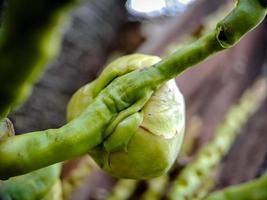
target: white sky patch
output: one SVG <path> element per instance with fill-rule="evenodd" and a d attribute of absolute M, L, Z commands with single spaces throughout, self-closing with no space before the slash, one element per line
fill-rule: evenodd
<path fill-rule="evenodd" d="M 160 10 L 165 7 L 166 7 L 166 5 L 165 0 L 131 0 L 130 3 L 130 7 L 134 10 L 138 12 L 146 12 L 144 13 L 151 12 Z"/>
<path fill-rule="evenodd" d="M 126 4 L 127 8 L 131 13 L 149 16 L 152 17 L 158 16 L 166 14 L 166 15 L 170 15 L 183 12 L 187 7 L 187 5 L 191 3 L 196 0 L 128 0 Z"/>
<path fill-rule="evenodd" d="M 186 5 L 192 2 L 194 0 L 177 0 L 178 3 L 181 3 Z"/>

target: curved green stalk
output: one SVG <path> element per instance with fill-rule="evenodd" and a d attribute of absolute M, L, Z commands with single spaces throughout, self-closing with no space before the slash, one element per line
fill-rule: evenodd
<path fill-rule="evenodd" d="M 107 137 L 103 134 L 113 119 L 120 113 L 127 117 L 139 110 L 148 99 L 156 88 L 157 88 L 164 82 L 174 77 L 186 69 L 203 60 L 212 54 L 230 46 L 239 41 L 242 35 L 255 27 L 264 19 L 266 12 L 266 8 L 262 6 L 259 0 L 240 0 L 237 4 L 236 8 L 223 20 L 218 25 L 216 30 L 203 37 L 192 44 L 179 50 L 172 55 L 164 59 L 153 67 L 134 71 L 115 79 L 104 89 L 99 94 L 80 116 L 64 126 L 58 129 L 41 131 L 22 135 L 6 139 L 0 143 L 0 178 L 5 178 L 24 173 L 84 154 L 102 142 Z M 0 85 L 6 93 L 8 101 L 14 97 L 13 93 L 9 89 L 13 88 L 13 82 L 8 84 L 5 80 Z M 2 71 L 6 74 L 5 77 L 9 77 L 13 72 L 8 72 L 7 68 L 3 67 Z M 16 48 L 12 54 L 13 56 L 16 52 L 19 56 L 23 50 L 18 52 Z M 11 62 L 4 55 L 4 62 Z M 19 2 L 18 5 L 25 6 L 25 2 Z M 0 101 L 4 104 L 10 104 L 6 101 Z M 32 62 L 28 62 L 27 66 L 31 66 Z M 11 54 L 6 56 L 11 58 Z M 26 43 L 18 43 L 23 45 Z M 20 76 L 17 80 L 21 80 Z"/>
<path fill-rule="evenodd" d="M 61 168 L 61 164 L 56 164 L 46 168 L 35 171 L 25 175 L 14 177 L 6 181 L 0 181 L 0 200 L 29 200 L 40 199 L 48 193 L 52 189 L 52 185 L 59 179 Z M 0 140 L 6 138 L 14 136 L 14 131 L 13 124 L 7 119 L 3 119 L 5 120 L 0 121 Z"/>
<path fill-rule="evenodd" d="M 0 185 L 0 199 L 3 200 L 34 200 L 41 199 L 46 196 L 53 187 L 54 184 L 58 181 L 61 169 L 61 164 L 56 164 L 24 175 L 11 178 L 7 181 L 3 181 Z"/>
<path fill-rule="evenodd" d="M 209 56 L 217 52 L 230 47 L 237 43 L 241 39 L 243 35 L 251 30 L 259 24 L 264 18 L 266 14 L 266 7 L 263 7 L 258 0 L 238 0 L 236 6 L 229 15 L 228 15 L 221 21 L 217 25 L 216 30 L 215 30 L 188 46 L 180 49 L 173 54 L 163 60 L 154 67 L 159 71 L 160 75 L 157 76 L 155 81 L 162 81 L 160 78 L 167 80 L 179 74 L 188 68 L 196 64 L 205 59 Z"/>
<path fill-rule="evenodd" d="M 0 118 L 7 114 L 8 110 L 12 109 L 26 98 L 31 90 L 32 85 L 44 67 L 57 53 L 59 49 L 62 35 L 64 18 L 65 18 L 72 5 L 76 0 L 41 0 L 37 1 L 33 0 L 27 0 L 23 1 L 17 0 L 9 0 L 5 16 L 5 20 L 0 31 L 0 114 Z"/>
<path fill-rule="evenodd" d="M 229 187 L 220 191 L 215 192 L 208 195 L 209 196 L 203 199 L 206 200 L 266 200 L 267 198 L 267 174 L 264 175 L 258 179 L 240 185 L 232 186 Z"/>
<path fill-rule="evenodd" d="M 59 177 L 61 169 L 61 164 L 56 164 L 46 168 L 35 171 L 25 175 L 14 177 L 6 181 L 0 181 L 0 200 L 29 200 L 40 199 L 48 193 L 52 188 L 52 186 L 56 180 L 60 181 Z M 3 119 L 5 120 L 0 121 L 0 140 L 6 138 L 14 136 L 14 131 L 13 124 L 7 119 Z"/>
<path fill-rule="evenodd" d="M 86 153 L 91 149 L 102 142 L 104 138 L 102 134 L 110 121 L 115 115 L 115 113 L 110 111 L 104 102 L 97 99 L 91 104 L 90 104 L 80 117 L 70 122 L 64 126 L 58 129 L 52 129 L 43 131 L 35 132 L 8 138 L 0 142 L 0 179 L 4 179 L 21 174 L 26 173 L 45 166 L 48 166 L 54 163 L 70 159 Z"/>
<path fill-rule="evenodd" d="M 243 94 L 238 103 L 231 108 L 226 115 L 223 123 L 219 126 L 213 139 L 206 145 L 201 149 L 196 158 L 193 162 L 183 169 L 177 178 L 173 185 L 171 190 L 168 195 L 169 199 L 177 200 L 181 200 L 192 199 L 197 191 L 199 190 L 203 182 L 209 181 L 209 178 L 231 147 L 235 139 L 240 132 L 241 127 L 245 124 L 252 114 L 254 114 L 262 103 L 266 98 L 267 84 L 266 78 L 261 78 L 249 89 Z"/>

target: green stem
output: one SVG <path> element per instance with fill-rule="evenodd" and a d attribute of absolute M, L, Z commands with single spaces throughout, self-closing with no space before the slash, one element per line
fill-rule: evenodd
<path fill-rule="evenodd" d="M 0 31 L 0 114 L 0 118 L 4 117 L 9 109 L 13 109 L 27 97 L 31 90 L 32 85 L 36 80 L 43 68 L 57 53 L 59 49 L 62 35 L 62 28 L 63 21 L 75 0 L 43 0 L 39 1 L 29 0 L 24 1 L 16 0 L 9 0 L 8 3 L 5 20 Z"/>
<path fill-rule="evenodd" d="M 259 0 L 238 0 L 235 8 L 221 21 L 217 25 L 216 30 L 215 30 L 204 36 L 195 42 L 185 47 L 178 50 L 171 55 L 165 58 L 155 66 L 156 67 L 148 70 L 153 71 L 158 71 L 158 73 L 151 72 L 152 78 L 151 82 L 157 85 L 176 76 L 185 70 L 194 65 L 204 60 L 211 55 L 222 50 L 230 47 L 237 43 L 244 35 L 246 33 L 250 31 L 258 25 L 265 18 L 266 12 L 266 6 L 264 7 L 260 4 Z M 152 75 L 157 74 L 154 76 Z"/>
<path fill-rule="evenodd" d="M 0 200 L 27 200 L 40 199 L 48 193 L 52 189 L 52 185 L 59 179 L 61 168 L 61 164 L 56 164 L 43 169 L 42 169 L 29 173 L 25 175 L 14 177 L 6 181 L 0 181 Z M 0 140 L 3 139 L 14 136 L 14 131 L 12 123 L 8 119 L 0 120 Z"/>
<path fill-rule="evenodd" d="M 127 89 L 124 100 L 129 101 L 133 100 L 136 94 L 142 90 L 142 88 L 149 88 L 154 89 L 159 87 L 164 82 L 173 78 L 187 69 L 204 60 L 215 53 L 231 47 L 235 44 L 248 32 L 255 28 L 265 17 L 267 8 L 262 6 L 259 0 L 239 0 L 236 5 L 236 6 L 222 21 L 218 23 L 216 29 L 191 44 L 179 49 L 171 55 L 165 58 L 160 62 L 152 67 L 133 72 L 126 75 L 125 76 L 124 80 L 130 79 L 133 81 L 131 85 L 132 87 Z M 122 80 L 120 84 L 124 84 Z"/>
<path fill-rule="evenodd" d="M 206 200 L 266 200 L 267 198 L 267 173 L 260 178 L 256 180 L 246 183 L 239 185 L 229 187 L 221 191 L 219 191 L 212 193 L 206 198 L 203 199 Z"/>
<path fill-rule="evenodd" d="M 174 77 L 186 69 L 203 60 L 212 54 L 230 46 L 237 42 L 243 34 L 250 30 L 260 23 L 264 19 L 266 12 L 266 8 L 262 7 L 258 0 L 240 0 L 235 9 L 218 25 L 216 30 L 207 35 L 190 45 L 179 50 L 175 53 L 153 67 L 143 69 L 132 72 L 115 79 L 104 89 L 100 93 L 87 108 L 82 115 L 59 129 L 41 131 L 8 138 L 0 143 L 0 179 L 24 173 L 65 160 L 73 158 L 86 153 L 99 144 L 105 139 L 106 135 L 103 135 L 106 129 L 115 117 L 120 113 L 120 116 L 126 117 L 138 111 L 147 100 L 154 90 L 159 87 L 162 83 Z M 2 67 L 2 63 L 0 63 L 1 69 L 0 89 L 1 93 L 1 111 L 14 100 L 16 95 L 23 88 L 28 88 L 29 83 L 35 76 L 36 71 L 31 72 L 34 65 L 42 66 L 47 57 L 46 55 L 42 61 L 28 58 L 29 56 L 22 47 L 27 45 L 29 41 L 36 40 L 39 45 L 30 45 L 28 50 L 35 56 L 41 54 L 44 50 L 48 56 L 53 39 L 58 37 L 51 37 L 55 35 L 53 31 L 43 35 L 43 30 L 49 29 L 55 26 L 49 26 L 50 18 L 44 17 L 45 26 L 41 29 L 33 34 L 32 39 L 27 36 L 32 33 L 30 28 L 22 34 L 27 40 L 19 40 L 13 30 L 20 30 L 21 26 L 24 26 L 24 20 L 16 28 L 12 22 L 10 28 L 3 32 L 2 37 L 7 38 L 8 42 L 1 44 L 0 57 L 0 62 L 3 62 L 5 66 L 9 66 L 14 69 L 16 65 L 21 67 L 9 71 L 9 67 Z M 59 4 L 59 0 L 55 2 L 50 0 L 43 3 L 54 12 Z M 16 2 L 14 11 L 18 11 L 16 5 L 27 10 L 26 2 L 12 0 Z M 17 14 L 13 13 L 12 19 L 20 19 L 20 14 L 27 15 L 23 10 Z M 41 3 L 31 0 L 36 10 Z M 47 16 L 46 10 L 40 10 L 40 17 Z M 18 87 L 19 83 L 23 83 L 26 79 L 30 81 L 22 87 Z M 38 27 L 38 23 L 33 20 L 33 27 Z M 21 61 L 13 65 L 12 60 Z M 50 45 L 45 45 L 48 40 Z M 9 54 L 2 50 L 4 48 Z M 67 4 L 67 0 L 62 2 Z M 8 34 L 7 30 L 12 30 Z M 18 58 L 13 57 L 18 54 Z M 23 78 L 23 74 L 28 78 Z M 26 71 L 22 70 L 26 67 Z M 42 38 L 41 42 L 38 41 Z"/>
<path fill-rule="evenodd" d="M 8 138 L 0 142 L 0 179 L 3 179 L 32 171 L 52 164 L 58 162 L 70 159 L 86 153 L 91 149 L 102 142 L 104 138 L 102 134 L 111 119 L 114 115 L 109 110 L 103 102 L 99 102 L 97 100 L 90 104 L 83 114 L 78 118 L 58 129 L 52 129 L 43 131 L 35 132 Z"/>
<path fill-rule="evenodd" d="M 55 184 L 59 177 L 61 169 L 61 164 L 56 164 L 24 175 L 11 178 L 9 180 L 5 181 L 2 182 L 2 187 L 0 184 L 0 199 L 3 200 L 27 200 L 42 199 L 52 188 L 54 184 Z"/>
<path fill-rule="evenodd" d="M 175 181 L 169 194 L 169 199 L 177 200 L 181 200 L 192 199 L 195 194 L 200 188 L 202 183 L 207 181 L 216 168 L 218 166 L 222 159 L 228 152 L 236 138 L 239 134 L 241 128 L 253 114 L 257 111 L 259 107 L 266 98 L 267 82 L 266 78 L 261 78 L 249 89 L 243 94 L 238 103 L 231 108 L 226 115 L 223 123 L 219 125 L 218 129 L 213 139 L 206 145 L 201 149 L 196 158 L 193 162 L 184 168 Z"/>

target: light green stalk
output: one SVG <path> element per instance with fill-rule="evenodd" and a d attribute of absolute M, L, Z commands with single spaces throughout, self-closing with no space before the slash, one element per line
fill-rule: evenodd
<path fill-rule="evenodd" d="M 266 9 L 260 0 L 239 0 L 237 5 L 229 15 L 218 24 L 217 29 L 184 48 L 180 49 L 172 55 L 164 59 L 160 62 L 152 67 L 134 71 L 115 79 L 99 93 L 81 115 L 64 126 L 60 128 L 30 133 L 6 139 L 0 143 L 0 179 L 24 173 L 65 160 L 73 158 L 88 152 L 104 141 L 107 136 L 105 133 L 111 133 L 105 130 L 109 127 L 116 128 L 108 125 L 116 125 L 120 120 L 124 119 L 140 110 L 150 97 L 155 90 L 166 81 L 176 76 L 188 68 L 207 58 L 208 56 L 233 45 L 247 32 L 251 30 L 259 24 L 264 18 L 266 14 Z M 13 88 L 4 81 L 2 87 Z M 7 92 L 7 97 L 13 97 L 6 89 L 2 89 Z M 26 6 L 25 2 L 22 2 L 17 5 Z M 7 68 L 2 68 L 7 75 L 12 72 L 6 73 Z M 111 123 L 113 118 L 116 118 L 115 122 Z M 13 82 L 9 81 L 12 86 Z M 9 62 L 9 59 L 4 59 Z M 17 53 L 21 53 L 22 50 Z"/>
<path fill-rule="evenodd" d="M 229 187 L 220 191 L 215 192 L 210 194 L 207 198 L 204 198 L 204 200 L 266 200 L 267 198 L 267 174 L 266 174 L 261 177 L 260 178 L 250 182 L 239 185 Z"/>
<path fill-rule="evenodd" d="M 185 200 L 193 198 L 194 194 L 198 191 L 202 184 L 207 181 L 216 168 L 220 163 L 222 159 L 228 152 L 236 138 L 239 134 L 241 128 L 247 121 L 258 109 L 262 103 L 266 99 L 267 93 L 267 82 L 266 78 L 260 78 L 251 88 L 247 89 L 240 99 L 238 103 L 231 108 L 226 115 L 223 123 L 219 126 L 213 139 L 206 145 L 201 149 L 196 158 L 193 162 L 183 169 L 175 181 L 169 194 L 169 199 L 178 200 Z"/>
<path fill-rule="evenodd" d="M 3 181 L 0 186 L 0 199 L 3 200 L 39 200 L 45 197 L 53 187 L 56 182 L 59 181 L 59 177 L 61 169 L 61 165 L 60 164 L 56 164 L 21 176 L 13 177 L 6 181 Z"/>
<path fill-rule="evenodd" d="M 54 185 L 56 181 L 60 182 L 59 177 L 61 169 L 61 164 L 56 164 L 51 166 L 23 175 L 11 178 L 6 181 L 0 181 L 0 200 L 29 200 L 40 199 L 48 193 L 52 189 L 52 185 Z M 7 119 L 0 121 L 0 140 L 5 138 L 14 136 L 14 131 L 13 124 Z"/>

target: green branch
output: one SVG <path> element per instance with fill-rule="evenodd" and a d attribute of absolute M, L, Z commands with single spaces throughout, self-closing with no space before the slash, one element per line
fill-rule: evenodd
<path fill-rule="evenodd" d="M 267 198 L 267 174 L 264 175 L 258 179 L 240 185 L 232 186 L 226 188 L 221 191 L 214 192 L 210 194 L 207 198 L 204 198 L 204 200 L 266 200 Z"/>
<path fill-rule="evenodd" d="M 61 169 L 61 164 L 57 164 L 23 175 L 11 178 L 6 181 L 0 181 L 0 200 L 25 200 L 40 199 L 48 194 L 52 188 L 56 181 L 60 181 L 59 177 Z M 0 121 L 0 141 L 6 138 L 14 136 L 14 131 L 12 123 L 7 119 Z"/>
<path fill-rule="evenodd" d="M 244 35 L 246 33 L 250 31 L 258 25 L 264 18 L 266 14 L 266 8 L 261 5 L 258 0 L 238 0 L 236 6 L 229 15 L 224 18 L 221 22 L 219 22 L 215 30 L 205 36 L 204 36 L 192 44 L 180 49 L 157 64 L 154 70 L 150 71 L 158 71 L 158 74 L 153 78 L 155 78 L 153 82 L 157 83 L 162 81 L 167 80 L 176 76 L 188 68 L 202 61 L 211 55 L 222 50 L 230 47 L 237 43 Z"/>
<path fill-rule="evenodd" d="M 52 188 L 54 184 L 58 181 L 61 169 L 61 165 L 60 164 L 56 164 L 24 175 L 11 178 L 9 180 L 1 182 L 0 185 L 0 199 L 3 200 L 28 200 L 41 199 L 47 195 Z"/>

